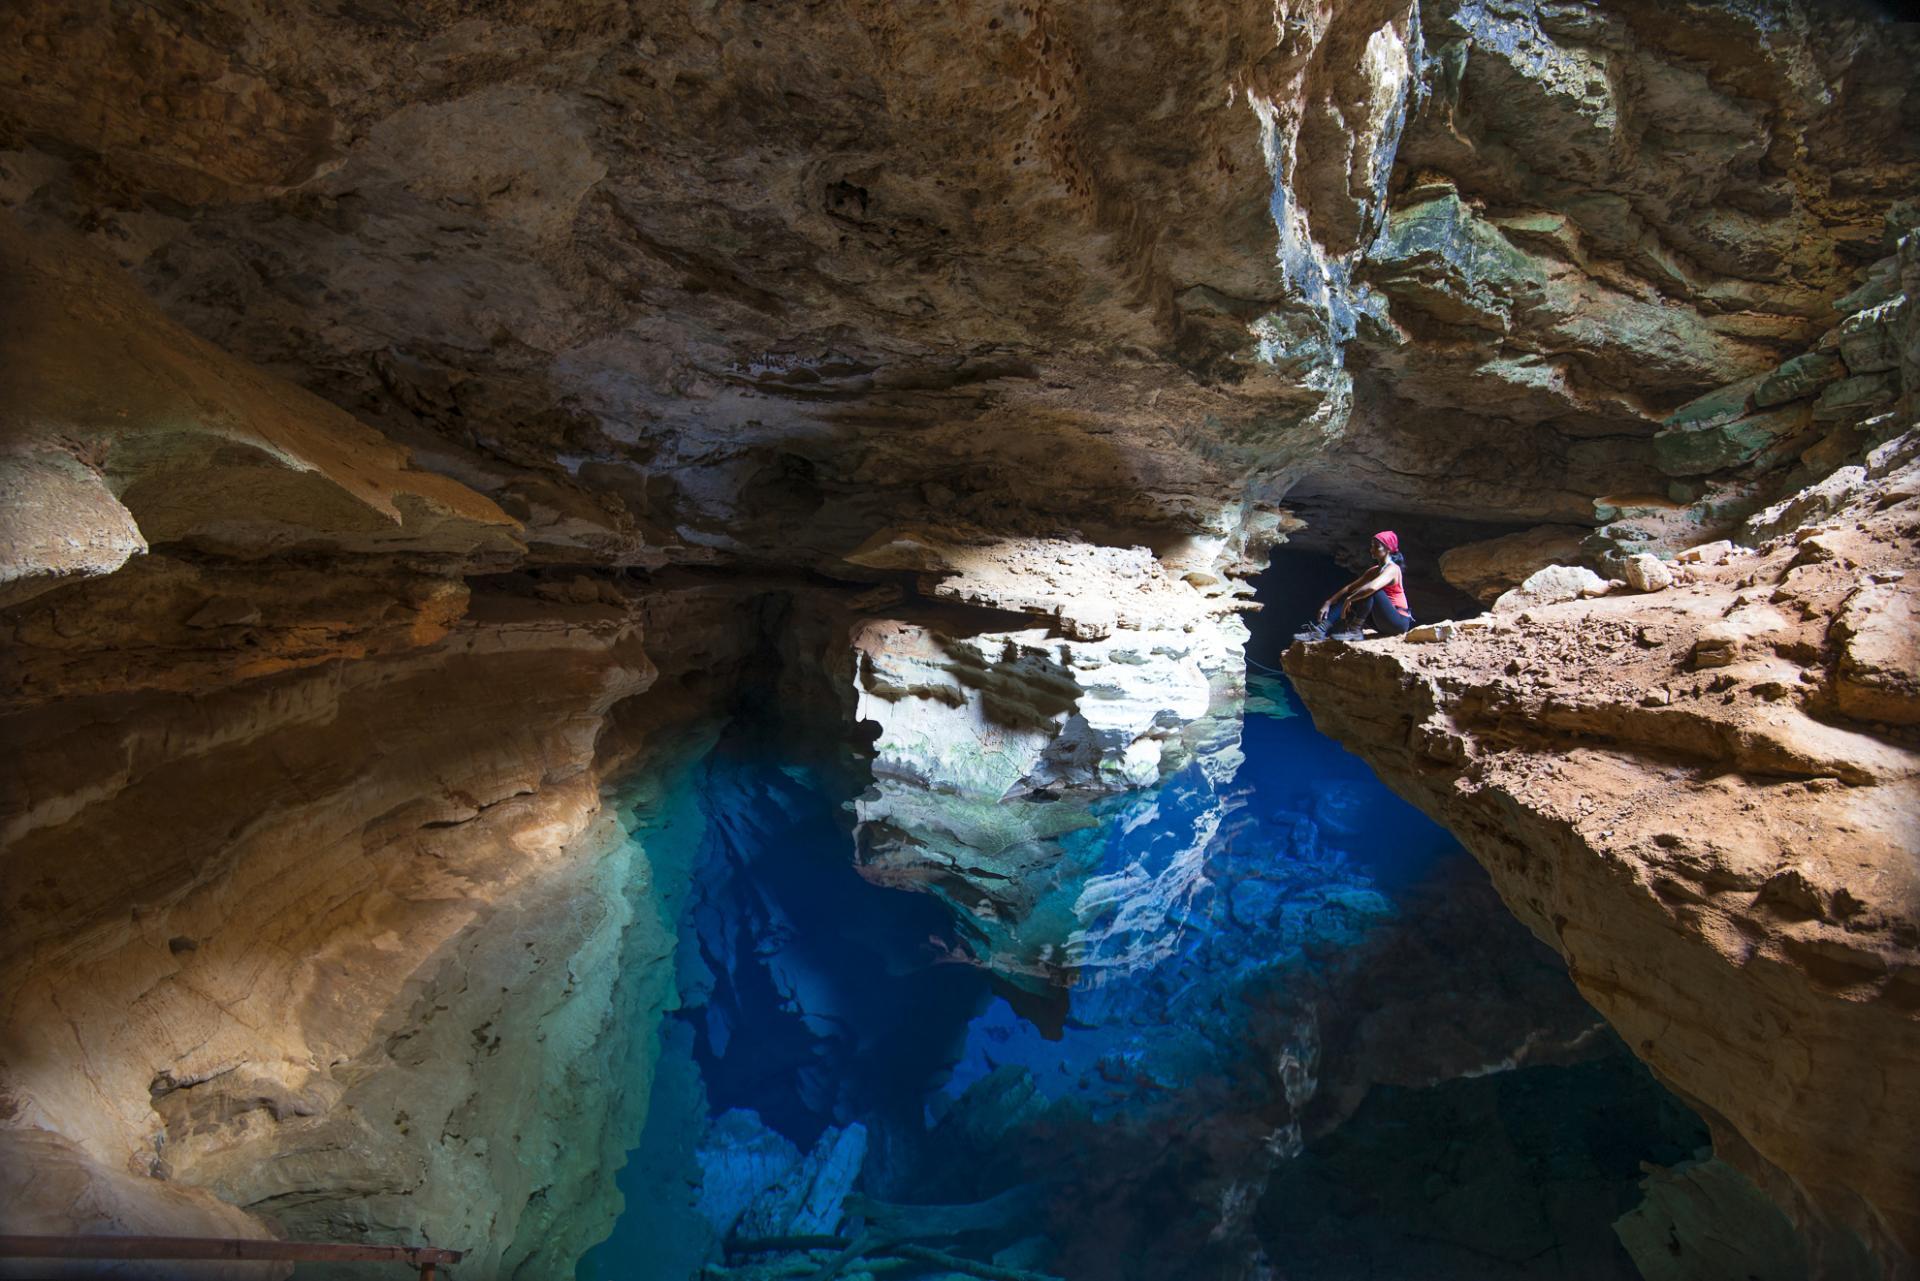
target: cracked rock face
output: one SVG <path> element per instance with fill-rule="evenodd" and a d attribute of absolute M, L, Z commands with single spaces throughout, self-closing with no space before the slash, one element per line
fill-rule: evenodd
<path fill-rule="evenodd" d="M 1912 607 L 1900 571 L 1908 464 L 1872 450 L 1911 422 L 1920 374 L 1917 38 L 1850 6 L 1500 0 L 1290 0 L 1280 5 L 870 4 L 119 5 L 24 2 L 0 14 L 0 730 L 17 767 L 0 788 L 0 1120 L 97 1225 L 234 1224 L 234 1203 L 294 1234 L 458 1241 L 498 1275 L 560 1271 L 614 1212 L 591 1184 L 607 1153 L 528 1158 L 556 1134 L 595 1132 L 613 1152 L 640 1124 L 680 834 L 633 817 L 774 654 L 831 677 L 845 728 L 876 734 L 859 851 L 867 875 L 940 893 L 985 966 L 1032 989 L 1103 956 L 1007 866 L 1042 870 L 1087 807 L 1233 752 L 1206 701 L 1238 678 L 1244 580 L 1283 537 L 1347 551 L 1381 522 L 1406 532 L 1414 566 L 1489 602 L 1558 564 L 1598 582 L 1713 537 L 1759 545 L 1644 599 L 1529 606 L 1446 650 L 1316 650 L 1298 675 L 1326 722 L 1476 845 L 1520 911 L 1662 1075 L 1719 1114 L 1723 1156 L 1892 1256 L 1914 1249 L 1911 1114 L 1826 1083 L 1862 1045 L 1911 1046 L 1911 893 L 1890 850 L 1911 850 Z M 1764 820 L 1649 828 L 1577 803 L 1637 792 L 1650 815 L 1755 803 Z M 587 1076 L 619 1058 L 631 1091 L 516 1092 L 501 1082 Z M 1719 984 L 1679 995 L 1633 967 L 1656 954 Z M 1506 673 L 1544 644 L 1555 685 Z M 1440 730 L 1396 737 L 1410 697 Z M 1560 686 L 1605 667 L 1590 696 Z"/>
<path fill-rule="evenodd" d="M 608 579 L 528 579 L 516 520 L 456 480 L 412 466 L 406 452 L 335 407 L 185 334 L 80 242 L 8 230 L 6 356 L 7 533 L 4 842 L 0 1096 L 6 1108 L 7 1230 L 201 1234 L 464 1241 L 478 1267 L 503 1274 L 568 1266 L 615 1212 L 599 1177 L 644 1113 L 645 1092 L 530 1093 L 523 1082 L 577 1075 L 644 1081 L 650 1058 L 615 1069 L 662 1012 L 669 993 L 625 962 L 671 949 L 671 927 L 658 920 L 650 850 L 626 831 L 606 780 L 668 765 L 711 715 L 689 686 L 652 701 L 644 724 L 630 710 L 666 670 L 723 680 L 747 641 L 733 625 L 739 593 L 692 586 L 641 595 Z"/>
<path fill-rule="evenodd" d="M 1908 618 L 1920 510 L 1920 438 L 1909 433 L 1876 450 L 1823 520 L 1751 549 L 1722 549 L 1677 567 L 1678 582 L 1661 591 L 1524 607 L 1458 631 L 1444 646 L 1382 642 L 1296 646 L 1285 661 L 1317 723 L 1370 760 L 1385 779 L 1456 832 L 1488 869 L 1509 907 L 1565 957 L 1581 990 L 1652 1067 L 1716 1123 L 1716 1147 L 1814 1227 L 1849 1228 L 1885 1258 L 1910 1259 L 1920 1242 L 1916 1117 L 1897 1084 L 1920 1067 L 1920 742 L 1914 738 L 1919 657 Z"/>
<path fill-rule="evenodd" d="M 1277 30 L 1268 13 L 1169 10 L 1119 40 L 1105 10 L 1015 6 L 902 17 L 880 6 L 776 17 L 753 5 L 640 15 L 614 5 L 476 16 L 316 14 L 262 21 L 152 16 L 137 37 L 100 49 L 56 8 L 10 18 L 24 63 L 0 94 L 21 138 L 85 137 L 87 159 L 12 163 L 15 203 L 73 220 L 108 187 L 115 209 L 97 237 L 195 331 L 314 388 L 413 444 L 526 521 L 538 555 L 629 564 L 717 557 L 822 561 L 853 549 L 885 518 L 968 518 L 994 526 L 1181 525 L 1232 476 L 1210 454 L 1264 466 L 1312 451 L 1337 422 L 1294 431 L 1327 397 L 1259 371 L 1248 323 L 1293 295 L 1273 260 L 1272 95 L 1380 98 L 1380 86 L 1330 84 L 1347 69 L 1326 44 L 1407 26 L 1393 5 Z M 242 103 L 262 120 L 245 147 L 224 148 L 204 117 L 236 118 Z M 131 119 L 158 111 L 169 121 L 144 147 L 121 145 Z M 98 102 L 91 120 L 71 120 L 54 105 L 81 89 Z M 1371 106 L 1370 145 L 1391 151 L 1387 117 Z M 1188 438 L 1171 450 L 1155 444 L 1173 421 Z"/>

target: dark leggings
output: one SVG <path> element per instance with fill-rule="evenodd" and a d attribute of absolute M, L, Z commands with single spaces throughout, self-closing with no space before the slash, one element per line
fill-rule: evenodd
<path fill-rule="evenodd" d="M 1369 624 L 1382 634 L 1403 635 L 1415 622 L 1409 613 L 1404 613 L 1391 604 L 1384 589 L 1379 589 L 1363 600 L 1349 603 L 1343 611 L 1341 621 L 1343 625 L 1357 628 Z"/>

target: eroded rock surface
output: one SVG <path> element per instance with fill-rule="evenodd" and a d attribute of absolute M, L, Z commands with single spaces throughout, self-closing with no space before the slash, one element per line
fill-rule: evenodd
<path fill-rule="evenodd" d="M 1913 1162 L 1920 1122 L 1900 1087 L 1920 1066 L 1920 743 L 1912 736 L 1913 674 L 1920 666 L 1911 628 L 1902 629 L 1920 529 L 1920 438 L 1908 433 L 1875 451 L 1835 495 L 1822 521 L 1750 549 L 1722 550 L 1678 567 L 1667 591 L 1530 606 L 1428 645 L 1391 641 L 1295 646 L 1286 664 L 1318 724 L 1369 759 L 1388 781 L 1455 831 L 1489 870 L 1510 908 L 1565 956 L 1580 988 L 1654 1070 L 1715 1119 L 1719 1152 L 1794 1209 L 1804 1225 L 1848 1228 L 1887 1258 L 1909 1259 L 1920 1244 L 1920 1171 Z"/>
<path fill-rule="evenodd" d="M 740 592 L 695 584 L 641 595 L 608 577 L 540 580 L 520 572 L 519 523 L 460 482 L 411 466 L 407 452 L 329 404 L 214 349 L 163 318 L 84 244 L 8 232 L 6 455 L 29 500 L 9 510 L 10 598 L 1 727 L 12 765 L 0 803 L 6 846 L 0 1069 L 9 1128 L 9 1229 L 259 1235 L 460 1241 L 483 1271 L 544 1273 L 570 1264 L 615 1211 L 601 1176 L 644 1111 L 645 1041 L 669 993 L 624 960 L 668 951 L 645 840 L 629 836 L 601 784 L 648 764 L 665 769 L 711 712 L 688 686 L 666 693 L 643 722 L 621 710 L 652 688 L 663 660 L 719 680 L 752 641 L 732 626 Z M 637 1078 L 635 1090 L 540 1091 L 528 1081 Z"/>

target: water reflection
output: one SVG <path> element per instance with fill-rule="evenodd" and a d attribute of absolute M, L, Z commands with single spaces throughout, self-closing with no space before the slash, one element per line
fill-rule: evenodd
<path fill-rule="evenodd" d="M 1441 1279 L 1508 1247 L 1499 1224 L 1526 1220 L 1526 1238 L 1579 1240 L 1581 1276 L 1633 1275 L 1604 1227 L 1648 1156 L 1683 1157 L 1698 1129 L 1602 1031 L 1553 958 L 1510 919 L 1458 845 L 1311 728 L 1282 679 L 1182 667 L 1173 687 L 1204 677 L 1210 701 L 1185 719 L 1158 716 L 1151 655 L 1060 654 L 1035 637 L 960 647 L 896 632 L 897 651 L 869 653 L 861 712 L 882 725 L 870 782 L 741 731 L 696 776 L 707 826 L 677 956 L 681 1009 L 664 1039 L 654 1111 L 622 1186 L 634 1211 L 581 1274 L 681 1280 L 700 1259 L 708 1276 L 753 1278 L 843 1272 L 952 1275 L 965 1263 L 1086 1281 L 1345 1276 L 1345 1244 L 1301 1223 L 1364 1224 L 1367 1255 Z M 1373 1202 L 1362 1153 L 1429 1170 L 1427 1187 L 1448 1193 L 1445 1170 L 1485 1144 L 1499 1169 L 1562 1172 L 1473 1184 L 1511 1209 L 1441 1250 L 1421 1245 L 1429 1210 Z M 1482 1125 L 1489 1103 L 1448 1094 L 1458 1083 L 1521 1067 L 1529 1107 L 1610 1109 L 1632 1120 L 1619 1140 L 1542 1154 Z M 1084 743 L 1121 744 L 1150 740 L 1157 778 L 1146 787 L 1090 763 Z M 1044 696 L 1068 679 L 1083 692 L 1109 676 L 1132 703 L 1083 723 Z M 1593 1208 L 1570 1217 L 1562 1204 L 1577 1186 Z"/>
<path fill-rule="evenodd" d="M 1058 1004 L 1059 993 L 1164 960 L 1177 948 L 1177 937 L 1205 885 L 1205 850 L 1225 814 L 1225 790 L 1241 764 L 1238 624 L 1212 634 L 1121 632 L 1101 641 L 1065 640 L 1038 629 L 955 637 L 931 627 L 889 621 L 865 626 L 854 639 L 860 658 L 855 716 L 875 729 L 871 786 L 853 802 L 858 865 L 872 883 L 931 892 L 947 903 L 965 956 L 1043 1003 Z"/>

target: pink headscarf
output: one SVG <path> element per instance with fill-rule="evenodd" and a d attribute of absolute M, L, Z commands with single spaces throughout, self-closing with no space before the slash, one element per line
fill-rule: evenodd
<path fill-rule="evenodd" d="M 1387 530 L 1378 532 L 1373 536 L 1373 540 L 1384 546 L 1389 553 L 1396 553 L 1400 552 L 1399 540 L 1395 532 Z"/>

